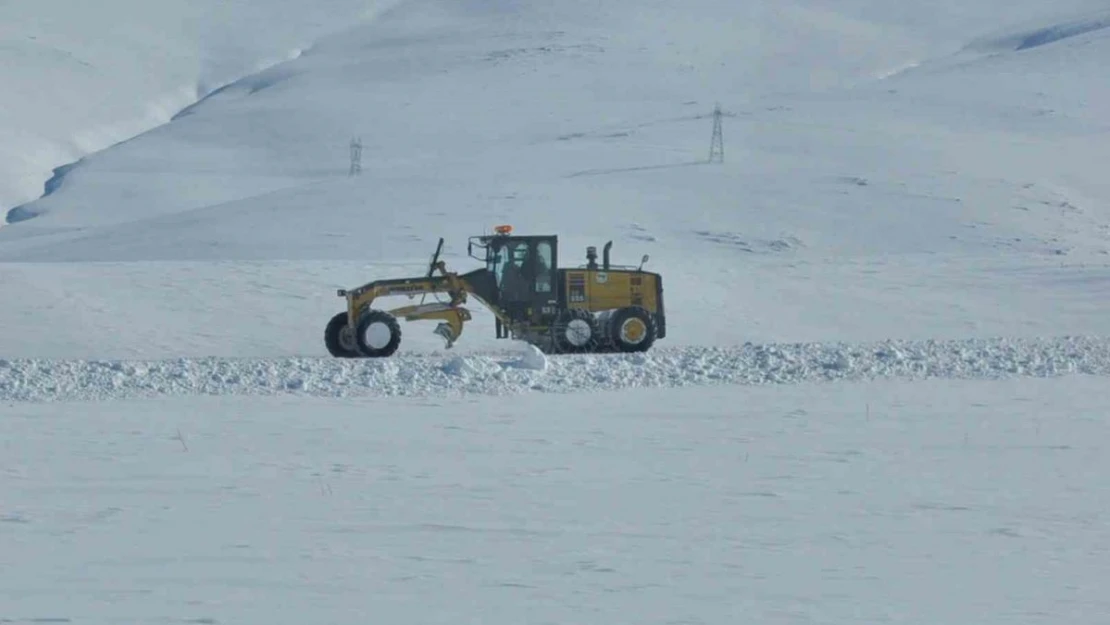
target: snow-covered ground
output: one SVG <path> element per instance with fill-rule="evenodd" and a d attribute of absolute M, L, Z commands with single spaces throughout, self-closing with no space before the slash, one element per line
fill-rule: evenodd
<path fill-rule="evenodd" d="M 1110 607 L 1097 591 L 1107 572 L 1102 475 L 1110 354 L 1110 143 L 1110 94 L 1103 60 L 1110 55 L 1110 14 L 1103 1 L 687 0 L 270 0 L 54 1 L 0 5 L 0 187 L 0 622 L 364 622 L 369 614 L 390 622 L 803 623 L 1098 623 Z M 647 264 L 664 275 L 669 335 L 646 355 L 543 357 L 493 336 L 492 316 L 478 306 L 458 346 L 448 353 L 429 325 L 405 325 L 401 351 L 390 361 L 334 361 L 323 350 L 323 326 L 342 306 L 334 291 L 377 278 L 421 274 L 440 235 L 450 267 L 469 270 L 465 239 L 507 222 L 521 233 L 559 234 L 561 266 L 584 263 L 586 246 L 613 240 L 615 262 Z M 724 109 L 725 162 L 706 163 L 716 104 Z M 362 140 L 362 174 L 348 177 L 350 140 Z"/>
<path fill-rule="evenodd" d="M 14 623 L 358 623 L 676 623 L 978 623 L 1100 624 L 1110 609 L 1103 582 L 1110 574 L 1105 376 L 1050 380 L 882 382 L 789 386 L 696 388 L 660 391 L 456 399 L 176 398 L 68 405 L 17 404 L 6 408 L 0 491 L 0 616 Z"/>

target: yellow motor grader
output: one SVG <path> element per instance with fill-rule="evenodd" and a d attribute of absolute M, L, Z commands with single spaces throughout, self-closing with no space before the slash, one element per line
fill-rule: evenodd
<path fill-rule="evenodd" d="M 649 257 L 644 255 L 638 268 L 610 264 L 611 241 L 605 244 L 600 265 L 595 246 L 586 248 L 587 263 L 575 268 L 558 268 L 558 241 L 555 235 L 514 236 L 511 225 L 495 227 L 494 234 L 470 237 L 467 254 L 485 265 L 463 274 L 448 271 L 440 257 L 444 242 L 441 237 L 424 276 L 377 280 L 352 289 L 338 290 L 338 296 L 346 299 L 346 310 L 335 315 L 325 327 L 325 344 L 330 354 L 339 358 L 388 357 L 397 350 L 402 336 L 398 320 L 439 320 L 435 333 L 444 338 L 448 349 L 455 344 L 472 315 L 464 305 L 471 295 L 494 314 L 496 338 L 523 340 L 548 353 L 644 352 L 667 334 L 661 275 L 642 270 Z M 373 307 L 378 298 L 397 295 L 421 296 L 436 295 L 438 301 L 385 310 Z"/>

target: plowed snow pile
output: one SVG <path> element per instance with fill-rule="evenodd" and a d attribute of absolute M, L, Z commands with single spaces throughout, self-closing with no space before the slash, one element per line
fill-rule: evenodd
<path fill-rule="evenodd" d="M 398 357 L 384 360 L 288 359 L 182 359 L 162 361 L 78 361 L 0 360 L 0 401 L 108 400 L 178 395 L 267 395 L 287 393 L 320 396 L 412 396 L 444 394 L 502 394 L 532 391 L 560 392 L 715 384 L 780 384 L 840 380 L 953 378 L 957 379 L 992 379 L 1014 376 L 1048 377 L 1069 374 L 1110 375 L 1110 338 L 1067 338 L 1033 340 L 897 341 L 858 345 L 822 344 L 746 345 L 742 347 L 661 349 L 645 354 L 563 356 L 539 359 L 528 351 L 523 357 Z"/>

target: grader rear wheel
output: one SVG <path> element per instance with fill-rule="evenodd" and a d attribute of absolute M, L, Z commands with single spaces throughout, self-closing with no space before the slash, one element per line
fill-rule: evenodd
<path fill-rule="evenodd" d="M 621 352 L 643 352 L 649 350 L 657 336 L 657 327 L 650 313 L 645 309 L 639 306 L 630 306 L 616 311 L 609 317 L 606 330 L 611 343 Z"/>
<path fill-rule="evenodd" d="M 580 309 L 569 309 L 562 312 L 556 320 L 552 327 L 552 345 L 554 353 L 584 353 L 597 351 L 601 341 L 601 334 L 596 320 L 590 312 Z"/>

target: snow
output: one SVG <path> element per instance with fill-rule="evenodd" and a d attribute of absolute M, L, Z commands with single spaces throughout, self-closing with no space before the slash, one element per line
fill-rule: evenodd
<path fill-rule="evenodd" d="M 915 341 L 891 340 L 870 344 L 750 344 L 734 347 L 657 348 L 647 353 L 547 357 L 533 348 L 496 354 L 398 356 L 387 359 L 223 358 L 152 360 L 0 360 L 0 401 L 52 401 L 119 400 L 166 396 L 302 395 L 331 397 L 388 396 L 498 395 L 513 396 L 530 393 L 594 392 L 627 389 L 720 385 L 756 385 L 888 379 L 994 379 L 1021 376 L 1110 375 L 1110 338 L 1064 337 L 1055 339 L 989 339 L 953 341 Z"/>
<path fill-rule="evenodd" d="M 7 408 L 0 485 L 0 606 L 13 622 L 337 623 L 364 620 L 431 623 L 719 623 L 736 619 L 762 623 L 1099 623 L 1110 609 L 1101 581 L 1110 574 L 1107 554 L 1105 377 L 1073 376 L 1055 379 L 893 381 L 790 386 L 696 388 L 584 394 L 422 399 L 267 397 L 170 398 L 57 406 L 21 403 Z"/>
<path fill-rule="evenodd" d="M 1098 622 L 1110 608 L 1094 581 L 1106 577 L 1104 390 L 1110 367 L 1110 183 L 1108 177 L 1110 13 L 1102 0 L 890 2 L 886 0 L 603 0 L 197 0 L 0 3 L 0 181 L 0 622 L 345 622 L 382 614 L 385 622 L 445 622 L 766 623 Z M 465 239 L 506 222 L 523 234 L 558 234 L 561 267 L 584 263 L 586 247 L 614 241 L 613 258 L 663 274 L 669 334 L 645 354 L 554 356 L 494 336 L 494 318 L 479 305 L 452 350 L 425 324 L 406 324 L 400 350 L 389 360 L 333 360 L 323 347 L 324 324 L 344 306 L 335 291 L 378 279 L 422 274 L 439 236 L 449 269 L 472 270 Z M 725 162 L 706 163 L 716 104 L 724 109 Z M 362 174 L 349 177 L 349 142 L 362 138 Z"/>
<path fill-rule="evenodd" d="M 527 345 L 523 354 L 519 362 L 520 367 L 531 371 L 546 372 L 550 366 L 550 363 L 545 354 L 539 349 L 532 345 Z"/>
<path fill-rule="evenodd" d="M 348 26 L 352 21 L 369 18 L 392 3 L 361 0 L 240 0 L 236 2 L 197 0 L 152 3 L 144 0 L 102 0 L 92 3 L 69 0 L 42 2 L 0 2 L 0 70 L 8 96 L 0 104 L 0 206 L 8 207 L 33 200 L 41 193 L 53 170 L 169 122 L 176 113 L 228 83 L 294 57 L 318 37 Z M 250 37 L 243 37 L 243 27 L 250 24 Z"/>
<path fill-rule="evenodd" d="M 1110 334 L 1110 317 L 1103 314 L 1110 270 L 1110 192 L 1104 175 L 1107 92 L 1101 60 L 1110 36 L 1098 29 L 1021 51 L 974 45 L 1073 21 L 1102 19 L 1098 3 L 1006 3 L 1004 11 L 950 2 L 951 19 L 934 6 L 911 8 L 877 2 L 787 3 L 773 10 L 753 4 L 703 0 L 691 4 L 407 2 L 316 39 L 296 58 L 232 82 L 161 126 L 82 160 L 42 199 L 11 208 L 16 222 L 0 231 L 6 357 L 111 358 L 325 356 L 319 331 L 337 308 L 333 290 L 418 271 L 442 235 L 451 268 L 474 267 L 464 254 L 466 238 L 507 221 L 520 232 L 559 234 L 562 264 L 581 264 L 587 246 L 613 241 L 616 261 L 634 263 L 646 252 L 665 278 L 672 329 L 667 343 L 693 346 L 755 342 L 915 340 Z M 706 164 L 714 103 L 726 109 L 726 163 Z M 492 350 L 492 318 L 479 307 L 458 348 Z M 429 332 L 407 332 L 399 353 L 427 353 L 441 345 Z M 363 139 L 363 174 L 348 178 L 350 139 Z"/>

